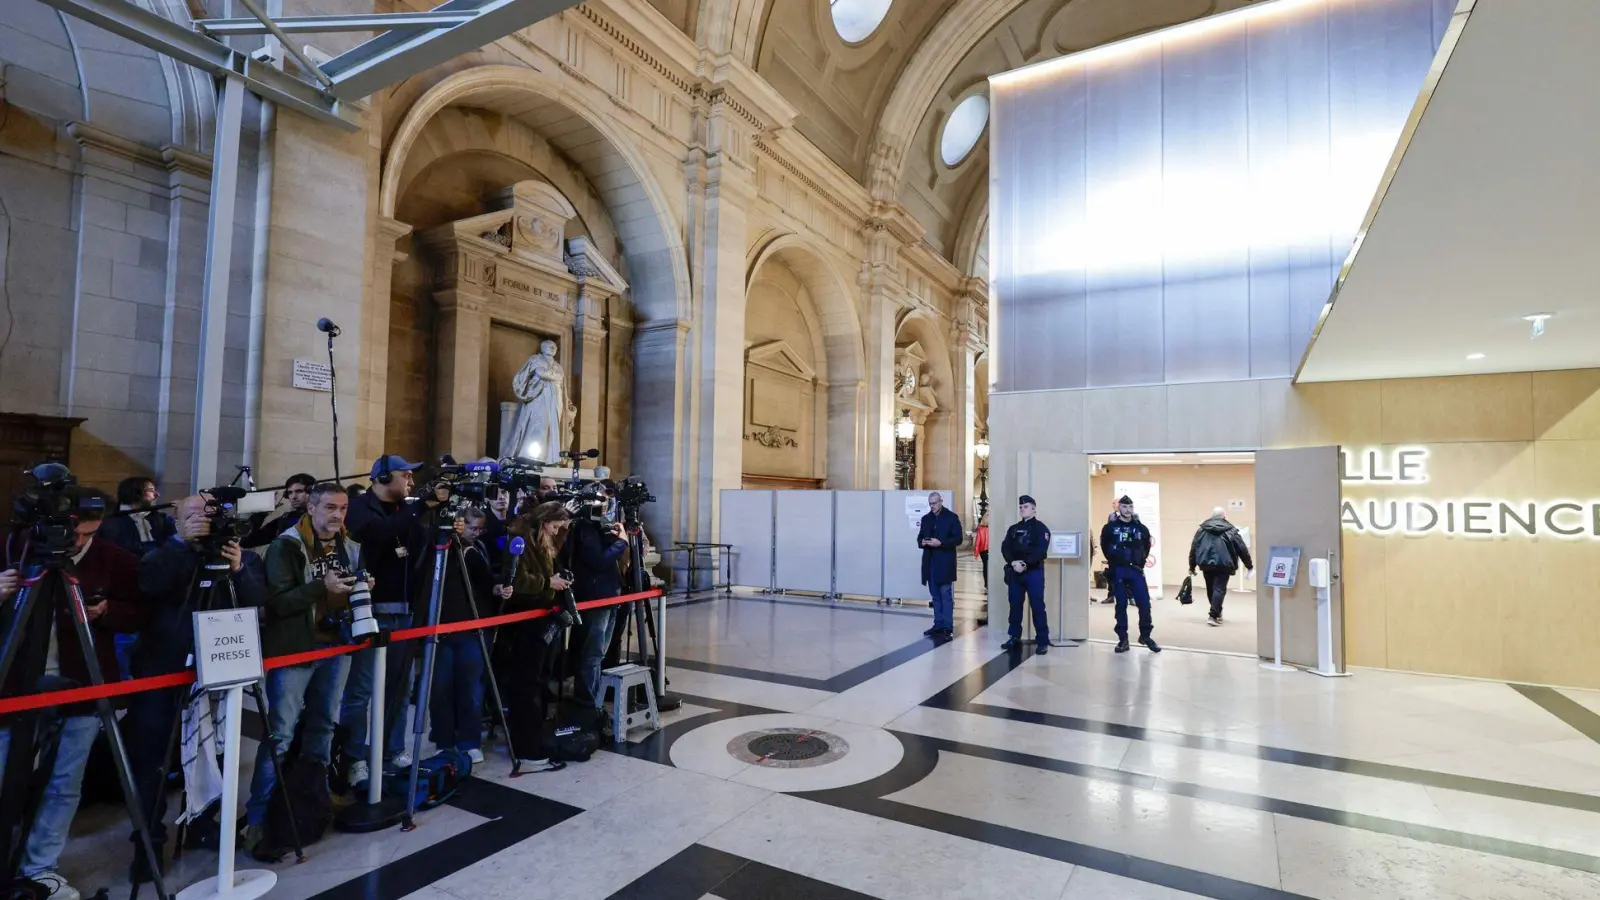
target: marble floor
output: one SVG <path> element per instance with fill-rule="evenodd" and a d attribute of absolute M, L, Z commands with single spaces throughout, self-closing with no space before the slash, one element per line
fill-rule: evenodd
<path fill-rule="evenodd" d="M 1095 641 L 1039 655 L 1001 652 L 1002 632 L 963 621 L 954 641 L 938 646 L 920 635 L 930 622 L 925 608 L 724 595 L 694 599 L 667 614 L 671 690 L 685 701 L 661 728 L 561 771 L 513 778 L 497 749 L 453 802 L 423 815 L 416 832 L 337 836 L 309 849 L 307 864 L 280 866 L 274 897 L 301 898 L 780 900 L 791 898 L 1037 898 L 1413 900 L 1592 900 L 1600 895 L 1600 693 L 1363 670 L 1344 680 L 1264 671 L 1251 658 L 1176 650 L 1119 654 Z M 103 807 L 87 813 L 62 865 L 68 877 L 97 889 L 109 847 L 125 860 L 125 833 Z M 214 859 L 193 853 L 174 887 L 198 876 Z"/>

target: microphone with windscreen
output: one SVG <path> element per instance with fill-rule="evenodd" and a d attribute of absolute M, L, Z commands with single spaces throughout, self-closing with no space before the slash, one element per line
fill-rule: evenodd
<path fill-rule="evenodd" d="M 329 334 L 330 337 L 338 337 L 341 333 L 341 329 L 329 318 L 323 317 L 318 320 L 317 327 L 319 331 Z"/>
<path fill-rule="evenodd" d="M 526 551 L 526 542 L 523 537 L 515 536 L 508 539 L 504 536 L 500 540 L 502 549 L 506 551 L 503 560 L 501 578 L 501 583 L 505 585 L 514 585 L 515 573 L 521 556 Z"/>

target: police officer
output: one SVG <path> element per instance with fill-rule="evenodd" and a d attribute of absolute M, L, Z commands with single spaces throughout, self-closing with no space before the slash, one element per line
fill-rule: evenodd
<path fill-rule="evenodd" d="M 1046 655 L 1049 645 L 1049 629 L 1043 597 L 1044 585 L 1043 564 L 1049 550 L 1050 530 L 1036 517 L 1036 503 L 1030 495 L 1023 495 L 1018 499 L 1020 520 L 1009 528 L 1003 541 L 1001 551 L 1006 564 L 1005 577 L 1009 590 L 1009 640 L 1001 647 L 1008 650 L 1020 648 L 1021 642 L 1024 593 L 1031 607 L 1038 655 Z"/>
<path fill-rule="evenodd" d="M 1161 652 L 1151 635 L 1153 628 L 1149 595 L 1144 571 L 1152 543 L 1150 531 L 1134 514 L 1134 504 L 1130 497 L 1124 496 L 1118 500 L 1117 515 L 1102 528 L 1100 543 L 1111 573 L 1111 588 L 1116 600 L 1116 633 L 1119 640 L 1114 652 L 1123 653 L 1129 650 L 1127 622 L 1127 604 L 1131 598 L 1138 608 L 1139 618 L 1140 643 L 1153 652 Z"/>

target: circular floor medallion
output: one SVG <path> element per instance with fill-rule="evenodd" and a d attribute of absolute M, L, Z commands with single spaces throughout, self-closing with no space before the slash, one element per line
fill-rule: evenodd
<path fill-rule="evenodd" d="M 731 740 L 727 747 L 728 753 L 736 759 L 750 764 L 771 768 L 806 768 L 825 765 L 844 757 L 849 751 L 849 746 L 841 737 L 814 729 L 786 727 L 744 733 Z"/>

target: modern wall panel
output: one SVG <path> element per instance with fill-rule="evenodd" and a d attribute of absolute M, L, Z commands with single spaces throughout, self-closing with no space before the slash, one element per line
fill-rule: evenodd
<path fill-rule="evenodd" d="M 997 391 L 1036 390 L 1283 377 L 1293 373 L 1412 109 L 1453 8 L 1441 0 L 1280 0 L 994 77 L 992 84 L 992 247 Z"/>

